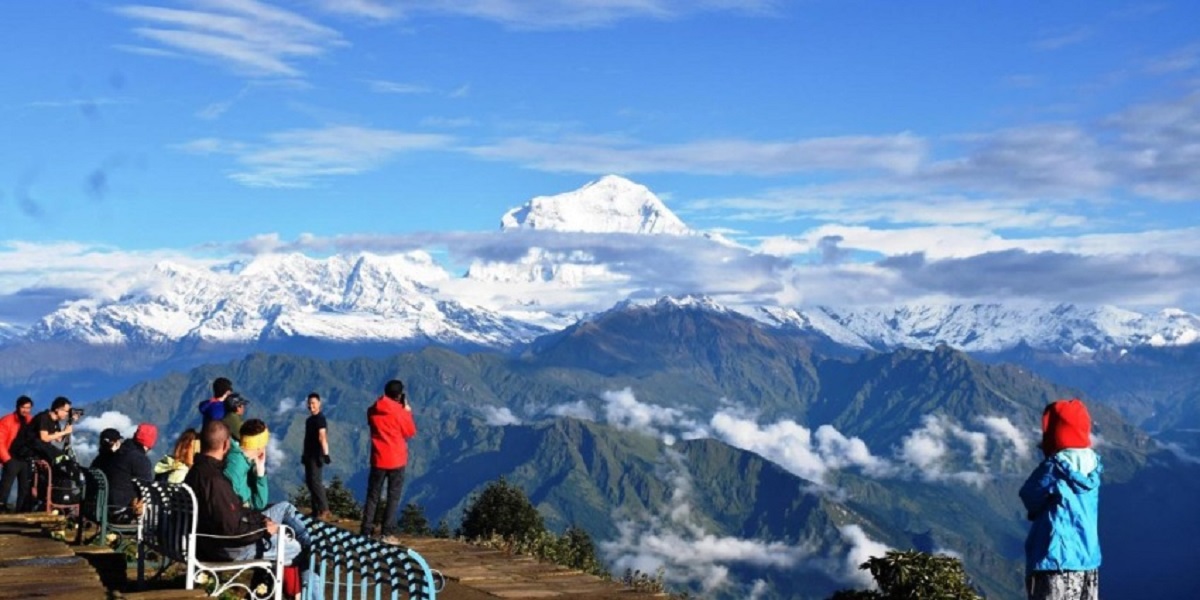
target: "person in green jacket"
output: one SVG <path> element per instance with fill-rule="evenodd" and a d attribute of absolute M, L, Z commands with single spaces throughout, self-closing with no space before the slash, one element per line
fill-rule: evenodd
<path fill-rule="evenodd" d="M 306 526 L 300 521 L 297 509 L 289 502 L 268 503 L 269 489 L 266 472 L 266 457 L 270 434 L 265 422 L 259 419 L 251 419 L 244 422 L 241 429 L 241 443 L 230 440 L 231 447 L 225 458 L 224 476 L 231 482 L 234 491 L 245 507 L 255 510 L 262 511 L 269 508 L 273 518 L 293 529 L 297 539 L 306 550 L 311 546 L 311 539 Z"/>
<path fill-rule="evenodd" d="M 231 440 L 231 449 L 225 460 L 224 474 L 230 481 L 236 494 L 242 501 L 244 506 L 257 510 L 263 510 L 268 505 L 269 489 L 266 474 L 266 449 L 269 438 L 269 432 L 265 423 L 259 419 L 250 419 L 241 426 L 241 442 Z"/>

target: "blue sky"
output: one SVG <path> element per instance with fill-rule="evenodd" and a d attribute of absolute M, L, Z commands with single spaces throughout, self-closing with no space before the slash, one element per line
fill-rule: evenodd
<path fill-rule="evenodd" d="M 360 0 L 167 0 L 142 3 L 16 0 L 0 5 L 6 49 L 0 56 L 0 267 L 0 321 L 24 321 L 62 298 L 112 291 L 112 282 L 160 259 L 221 258 L 271 246 L 247 241 L 378 239 L 384 248 L 405 236 L 435 232 L 493 232 L 503 212 L 537 195 L 565 192 L 611 172 L 647 185 L 693 228 L 723 231 L 747 248 L 803 264 L 835 257 L 890 272 L 897 299 L 914 286 L 949 296 L 986 296 L 989 277 L 1021 280 L 1002 288 L 1018 296 L 1046 285 L 1072 288 L 1061 299 L 1200 309 L 1200 230 L 1195 207 L 1200 195 L 1200 5 L 1193 2 L 1009 3 L 725 0 L 466 0 L 459 2 Z M 852 278 L 859 266 L 844 263 L 838 272 Z"/>

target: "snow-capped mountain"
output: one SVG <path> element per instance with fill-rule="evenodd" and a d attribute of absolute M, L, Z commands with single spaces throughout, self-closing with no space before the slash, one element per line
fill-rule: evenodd
<path fill-rule="evenodd" d="M 0 324 L 0 340 L 9 345 L 26 341 L 64 341 L 91 344 L 170 344 L 183 341 L 248 345 L 290 339 L 310 339 L 336 343 L 443 343 L 505 348 L 525 342 L 550 329 L 559 329 L 587 315 L 636 297 L 653 297 L 622 273 L 613 271 L 583 250 L 550 250 L 530 248 L 516 261 L 474 262 L 464 277 L 455 277 L 422 251 L 388 256 L 365 254 L 317 259 L 298 254 L 261 255 L 249 261 L 206 268 L 164 262 L 138 277 L 120 298 L 73 301 L 24 331 Z M 1080 357 L 1104 350 L 1200 343 L 1200 317 L 1174 309 L 1148 315 L 1112 307 L 1091 308 L 1069 305 L 931 304 L 870 308 L 810 308 L 732 305 L 734 309 L 769 324 L 818 333 L 843 346 L 857 348 L 933 347 L 941 343 L 971 352 L 1000 352 L 1023 344 Z M 544 231 L 645 236 L 704 236 L 718 243 L 729 243 L 689 228 L 647 188 L 617 176 L 607 176 L 569 193 L 539 197 L 507 212 L 500 222 L 503 232 Z M 728 310 L 706 299 L 669 300 L 709 310 Z"/>
<path fill-rule="evenodd" d="M 19 337 L 23 333 L 23 329 L 8 323 L 0 322 L 0 343 L 7 339 Z"/>
<path fill-rule="evenodd" d="M 551 196 L 539 196 L 507 212 L 501 219 L 501 231 L 529 230 L 585 233 L 614 233 L 660 235 L 697 235 L 648 188 L 616 175 L 608 175 L 573 191 Z M 475 261 L 468 268 L 466 278 L 483 282 L 510 284 L 545 283 L 560 288 L 577 288 L 587 284 L 605 283 L 616 284 L 626 281 L 628 277 L 612 271 L 585 251 L 553 251 L 535 247 L 529 249 L 518 261 Z"/>
<path fill-rule="evenodd" d="M 608 175 L 577 190 L 552 196 L 539 196 L 505 214 L 500 221 L 502 230 L 526 229 L 571 232 L 660 234 L 687 235 L 695 233 L 664 205 L 660 199 L 646 187 L 615 175 Z"/>
<path fill-rule="evenodd" d="M 1086 357 L 1098 351 L 1150 346 L 1180 346 L 1200 342 L 1200 317 L 1177 309 L 1145 314 L 1109 306 L 1085 307 L 1067 304 L 1045 305 L 948 304 L 944 305 L 913 305 L 876 308 L 838 309 L 823 307 L 807 310 L 764 306 L 759 317 L 774 324 L 822 333 L 839 344 L 862 348 L 889 349 L 901 347 L 930 348 L 944 344 L 969 352 L 1000 352 L 1024 344 L 1037 349 L 1052 350 L 1078 357 Z"/>
<path fill-rule="evenodd" d="M 425 341 L 505 347 L 543 333 L 541 328 L 439 296 L 432 286 L 451 277 L 424 251 L 386 257 L 368 254 L 317 259 L 298 254 L 261 256 L 248 263 L 225 268 L 205 269 L 161 262 L 125 295 L 113 301 L 77 301 L 41 319 L 27 335 L 30 340 L 68 340 L 93 344 L 166 343 L 189 340 L 217 343 L 242 343 L 289 338 L 308 338 L 347 343 Z"/>

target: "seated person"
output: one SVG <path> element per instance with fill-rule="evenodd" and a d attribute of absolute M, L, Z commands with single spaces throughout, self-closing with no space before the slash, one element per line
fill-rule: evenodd
<path fill-rule="evenodd" d="M 245 560 L 260 558 L 274 559 L 283 551 L 284 560 L 290 564 L 303 551 L 298 540 L 279 536 L 279 511 L 258 511 L 245 506 L 224 474 L 222 464 L 231 450 L 231 442 L 227 426 L 220 421 L 210 421 L 204 425 L 200 435 L 201 450 L 183 481 L 194 490 L 198 506 L 198 533 L 223 536 L 238 536 L 233 538 L 219 538 L 199 537 L 196 550 L 199 560 L 216 561 Z"/>
<path fill-rule="evenodd" d="M 149 483 L 154 480 L 148 453 L 156 442 L 158 429 L 150 423 L 143 423 L 138 425 L 132 440 L 122 441 L 117 431 L 112 429 L 102 432 L 101 452 L 93 463 L 93 467 L 103 471 L 108 481 L 110 520 L 117 523 L 128 523 L 134 521 L 134 511 L 130 510 L 133 502 L 139 495 L 134 479 Z M 109 433 L 111 453 L 104 453 L 104 433 Z M 116 433 L 116 440 L 111 439 Z"/>
<path fill-rule="evenodd" d="M 194 456 L 199 452 L 199 442 L 198 431 L 189 428 L 182 433 L 176 442 L 172 454 L 164 455 L 154 467 L 155 480 L 171 483 L 182 483 L 188 471 L 193 464 Z"/>
<path fill-rule="evenodd" d="M 241 430 L 241 443 L 231 440 L 231 449 L 226 457 L 224 472 L 235 492 L 246 507 L 256 510 L 274 510 L 279 517 L 278 521 L 293 529 L 297 538 L 306 549 L 311 542 L 306 526 L 298 519 L 298 512 L 290 502 L 281 502 L 268 506 L 269 489 L 266 473 L 266 450 L 270 435 L 266 423 L 259 419 L 250 419 L 243 424 Z"/>

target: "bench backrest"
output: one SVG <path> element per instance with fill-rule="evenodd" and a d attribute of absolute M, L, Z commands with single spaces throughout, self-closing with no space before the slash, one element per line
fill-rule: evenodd
<path fill-rule="evenodd" d="M 85 492 L 81 509 L 82 515 L 89 520 L 96 523 L 103 523 L 107 521 L 108 495 L 108 483 L 106 475 L 100 469 L 90 468 L 84 470 L 85 486 Z"/>
<path fill-rule="evenodd" d="M 197 524 L 195 496 L 190 488 L 183 484 L 174 484 L 162 482 L 136 482 L 144 502 L 141 523 L 141 543 L 161 555 L 175 562 L 186 563 L 188 554 L 187 545 L 191 535 L 195 533 Z"/>
<path fill-rule="evenodd" d="M 406 598 L 413 600 L 433 600 L 444 583 L 440 574 L 430 569 L 424 559 L 412 549 L 384 543 L 308 517 L 301 516 L 312 539 L 312 551 L 310 555 L 310 567 L 325 583 L 325 599 L 356 597 L 374 588 L 374 597 L 380 598 L 385 591 L 390 599 Z M 311 598 L 310 591 L 305 589 L 304 600 Z"/>

